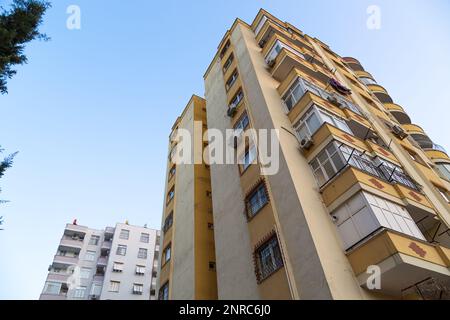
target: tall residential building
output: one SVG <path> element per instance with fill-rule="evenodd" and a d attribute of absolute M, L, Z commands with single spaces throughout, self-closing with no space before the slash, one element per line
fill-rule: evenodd
<path fill-rule="evenodd" d="M 202 141 L 202 137 L 207 128 L 205 100 L 194 95 L 174 124 L 170 136 L 167 169 L 164 206 L 162 222 L 162 246 L 160 259 L 161 263 L 159 277 L 159 300 L 172 300 L 217 299 L 216 270 L 216 263 L 214 245 L 214 230 L 211 197 L 211 189 L 209 168 L 202 159 L 202 153 L 206 146 Z M 178 143 L 182 138 L 180 133 L 181 129 L 193 136 L 190 153 L 192 157 L 179 164 L 174 158 L 182 151 Z"/>
<path fill-rule="evenodd" d="M 155 300 L 159 250 L 159 231 L 127 224 L 117 223 L 115 228 L 107 227 L 103 230 L 97 230 L 74 224 L 67 224 L 53 261 L 49 267 L 49 271 L 40 300 Z"/>
<path fill-rule="evenodd" d="M 224 131 L 232 128 L 277 129 L 279 133 L 280 151 L 278 174 L 263 176 L 255 148 L 249 143 L 240 157 L 245 160 L 243 165 L 211 165 L 211 170 L 218 299 L 422 299 L 449 298 L 450 262 L 450 158 L 443 148 L 435 144 L 419 126 L 412 123 L 406 112 L 356 59 L 341 57 L 321 41 L 261 10 L 251 25 L 237 19 L 221 41 L 217 53 L 204 76 L 208 127 Z M 177 179 L 174 200 L 175 205 L 189 204 L 189 210 L 174 210 L 174 219 L 184 219 L 173 231 L 175 255 L 185 258 L 181 270 L 189 270 L 191 276 L 196 253 L 192 243 L 201 231 L 193 232 L 192 203 L 194 188 L 179 179 L 180 171 L 177 167 Z M 184 294 L 187 287 L 176 282 L 193 281 L 193 277 L 180 272 L 174 273 L 168 296 L 190 298 L 193 294 Z M 184 115 L 179 121 L 180 125 L 191 126 L 192 117 Z M 176 248 L 178 231 L 182 236 L 182 247 Z M 177 272 L 178 261 L 174 261 L 173 272 Z M 161 272 L 169 280 L 166 269 Z M 194 178 L 191 168 L 189 180 Z"/>

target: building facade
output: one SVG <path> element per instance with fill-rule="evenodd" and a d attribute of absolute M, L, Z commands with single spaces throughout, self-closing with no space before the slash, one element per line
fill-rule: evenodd
<path fill-rule="evenodd" d="M 174 124 L 169 140 L 169 155 L 167 165 L 166 183 L 161 237 L 162 241 L 159 278 L 159 300 L 200 300 L 217 299 L 216 268 L 214 241 L 214 231 L 209 167 L 203 160 L 203 151 L 205 146 L 202 140 L 203 134 L 207 130 L 206 119 L 206 104 L 204 99 L 194 95 Z M 174 160 L 183 152 L 179 147 L 179 143 L 183 138 L 181 134 L 182 129 L 192 138 L 190 147 L 183 151 L 190 154 L 183 162 Z"/>
<path fill-rule="evenodd" d="M 159 247 L 159 231 L 127 224 L 117 223 L 115 228 L 107 227 L 103 230 L 96 230 L 75 224 L 66 224 L 63 235 L 52 263 L 49 267 L 49 271 L 40 300 L 156 300 L 156 283 L 158 267 Z"/>
<path fill-rule="evenodd" d="M 244 145 L 243 152 L 244 165 L 210 165 L 213 210 L 218 299 L 424 299 L 449 298 L 450 272 L 450 158 L 443 148 L 436 145 L 418 125 L 414 125 L 406 112 L 356 59 L 341 57 L 327 45 L 261 9 L 251 25 L 237 19 L 220 43 L 218 50 L 204 77 L 208 127 L 224 131 L 228 129 L 277 129 L 280 146 L 279 169 L 275 175 L 263 175 L 259 158 L 252 145 Z M 169 287 L 169 297 L 178 297 L 178 287 Z M 184 195 L 176 194 L 174 203 L 185 202 Z M 174 254 L 182 256 L 188 252 L 180 251 Z"/>

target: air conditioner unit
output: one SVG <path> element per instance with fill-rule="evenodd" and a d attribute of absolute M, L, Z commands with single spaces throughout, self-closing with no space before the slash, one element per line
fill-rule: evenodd
<path fill-rule="evenodd" d="M 396 125 L 395 124 L 392 128 L 392 130 L 393 134 L 397 136 L 400 140 L 404 140 L 408 135 L 400 126 Z"/>
<path fill-rule="evenodd" d="M 258 44 L 260 48 L 264 48 L 265 44 L 266 44 L 266 40 L 261 40 Z"/>
<path fill-rule="evenodd" d="M 303 138 L 300 142 L 300 148 L 303 152 L 303 150 L 308 150 L 313 146 L 314 142 L 312 138 L 310 137 L 306 137 L 308 138 Z"/>
<path fill-rule="evenodd" d="M 339 107 L 341 108 L 345 107 L 340 100 L 336 94 L 332 94 L 327 97 L 327 100 L 334 105 Z"/>
<path fill-rule="evenodd" d="M 267 62 L 267 63 L 270 68 L 273 68 L 275 66 L 276 60 L 277 59 L 272 59 Z"/>

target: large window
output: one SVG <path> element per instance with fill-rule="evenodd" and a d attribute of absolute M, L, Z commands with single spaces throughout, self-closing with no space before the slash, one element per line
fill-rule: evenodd
<path fill-rule="evenodd" d="M 229 57 L 226 61 L 223 66 L 223 73 L 225 73 L 231 65 L 234 59 L 234 55 L 232 54 L 231 53 Z"/>
<path fill-rule="evenodd" d="M 42 291 L 46 294 L 53 295 L 59 295 L 62 285 L 61 283 L 57 282 L 46 282 L 45 284 L 44 291 Z"/>
<path fill-rule="evenodd" d="M 246 198 L 247 215 L 249 219 L 253 217 L 268 203 L 268 199 L 265 185 L 266 184 L 262 183 Z"/>
<path fill-rule="evenodd" d="M 236 68 L 232 74 L 228 80 L 227 79 L 226 86 L 226 90 L 228 91 L 233 85 L 236 81 L 238 77 L 238 72 Z"/>
<path fill-rule="evenodd" d="M 337 142 L 332 142 L 319 153 L 317 157 L 312 160 L 310 164 L 318 181 L 319 186 L 323 185 L 333 177 L 345 166 L 347 161 L 343 156 L 338 147 Z"/>
<path fill-rule="evenodd" d="M 89 243 L 89 245 L 98 245 L 100 238 L 100 236 L 94 235 L 93 234 L 90 238 Z"/>
<path fill-rule="evenodd" d="M 246 111 L 236 123 L 234 127 L 234 130 L 237 132 L 241 132 L 245 130 L 248 127 L 249 123 L 249 119 L 247 114 Z"/>
<path fill-rule="evenodd" d="M 345 249 L 348 249 L 382 227 L 393 230 L 424 240 L 423 236 L 413 219 L 405 208 L 397 204 L 382 198 L 366 192 L 360 192 L 336 210 L 333 213 L 339 233 L 344 243 Z"/>
<path fill-rule="evenodd" d="M 136 268 L 135 273 L 138 275 L 144 275 L 146 271 L 146 267 L 141 265 L 137 265 Z"/>
<path fill-rule="evenodd" d="M 148 250 L 144 248 L 139 248 L 138 254 L 138 258 L 141 259 L 147 259 L 147 252 Z"/>
<path fill-rule="evenodd" d="M 83 279 L 89 279 L 91 275 L 91 268 L 81 268 L 80 274 L 80 278 Z"/>
<path fill-rule="evenodd" d="M 166 217 L 163 228 L 164 233 L 166 233 L 171 227 L 173 223 L 173 212 L 172 212 Z"/>
<path fill-rule="evenodd" d="M 252 144 L 245 152 L 242 157 L 240 161 L 241 166 L 242 164 L 242 169 L 243 171 L 247 170 L 250 165 L 254 164 L 257 158 L 257 150 L 256 145 Z"/>
<path fill-rule="evenodd" d="M 128 240 L 129 238 L 129 230 L 124 229 L 123 228 L 120 232 L 119 238 L 121 239 Z"/>
<path fill-rule="evenodd" d="M 243 100 L 244 96 L 242 89 L 238 91 L 238 92 L 233 98 L 230 103 L 229 108 L 231 109 L 237 107 L 240 103 Z"/>
<path fill-rule="evenodd" d="M 257 262 L 257 278 L 260 282 L 265 279 L 276 271 L 283 266 L 283 261 L 277 238 L 275 235 L 270 240 L 257 249 L 255 254 Z"/>
<path fill-rule="evenodd" d="M 257 34 L 258 36 L 258 34 L 261 30 L 265 23 L 268 19 L 266 16 L 263 16 L 256 27 L 254 32 L 256 36 Z"/>
<path fill-rule="evenodd" d="M 118 281 L 110 281 L 109 291 L 112 292 L 119 292 L 120 286 L 120 282 Z"/>
<path fill-rule="evenodd" d="M 149 239 L 150 237 L 149 233 L 141 233 L 140 242 L 145 243 L 149 243 Z"/>
<path fill-rule="evenodd" d="M 124 256 L 126 255 L 127 247 L 126 245 L 118 245 L 116 253 L 118 255 Z"/>
<path fill-rule="evenodd" d="M 312 106 L 301 119 L 297 128 L 297 132 L 300 140 L 311 137 L 322 125 L 324 123 L 328 123 L 350 134 L 353 134 L 347 124 L 345 120 L 325 111 L 317 106 Z"/>
<path fill-rule="evenodd" d="M 439 171 L 443 176 L 445 178 L 448 180 L 450 180 L 450 164 L 448 163 L 437 163 L 436 165 Z"/>
<path fill-rule="evenodd" d="M 124 263 L 118 262 L 114 262 L 113 265 L 113 272 L 119 272 L 117 273 L 123 272 L 124 267 Z"/>
<path fill-rule="evenodd" d="M 175 194 L 174 187 L 172 187 L 167 196 L 167 203 L 170 203 L 174 197 Z"/>
<path fill-rule="evenodd" d="M 74 298 L 79 299 L 83 299 L 85 296 L 87 288 L 85 287 L 77 287 L 74 292 Z"/>
<path fill-rule="evenodd" d="M 159 293 L 159 297 L 158 295 L 159 300 L 169 300 L 169 282 L 167 282 L 160 288 Z"/>
<path fill-rule="evenodd" d="M 135 284 L 137 283 L 133 284 L 133 294 L 142 295 L 143 293 L 143 284 Z"/>
<path fill-rule="evenodd" d="M 169 245 L 164 249 L 163 254 L 163 263 L 162 263 L 163 265 L 170 261 L 171 257 L 171 245 Z"/>
<path fill-rule="evenodd" d="M 305 59 L 304 55 L 298 51 L 280 41 L 281 40 L 276 40 L 276 41 L 272 48 L 266 57 L 266 63 L 270 63 L 271 61 L 275 60 L 282 49 L 284 48 L 293 53 L 299 57 L 303 59 Z"/>
<path fill-rule="evenodd" d="M 96 257 L 96 251 L 88 251 L 90 250 L 86 251 L 85 258 L 86 261 L 94 261 Z"/>

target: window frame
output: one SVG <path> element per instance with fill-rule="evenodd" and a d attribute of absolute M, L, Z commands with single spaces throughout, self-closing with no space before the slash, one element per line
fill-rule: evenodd
<path fill-rule="evenodd" d="M 130 232 L 130 230 L 126 229 L 121 229 L 119 235 L 119 239 L 125 240 L 129 240 Z"/>
<path fill-rule="evenodd" d="M 263 181 L 258 184 L 246 198 L 245 200 L 246 210 L 247 219 L 250 221 L 260 213 L 264 207 L 268 205 L 270 201 L 266 185 L 264 181 Z M 257 197 L 254 204 L 252 204 L 254 197 Z"/>
<path fill-rule="evenodd" d="M 158 300 L 162 300 L 165 301 L 169 300 L 169 281 L 168 281 L 162 285 L 159 291 L 158 298 Z"/>
<path fill-rule="evenodd" d="M 150 241 L 150 233 L 142 232 L 141 233 L 140 238 L 140 242 L 143 243 L 147 243 L 147 245 Z"/>
<path fill-rule="evenodd" d="M 121 256 L 126 256 L 127 250 L 127 245 L 123 245 L 119 244 L 117 247 L 116 251 L 116 255 Z M 122 253 L 123 251 L 123 255 Z M 119 250 L 120 249 L 122 250 Z"/>
<path fill-rule="evenodd" d="M 276 233 L 272 233 L 274 234 L 266 241 L 255 250 L 254 255 L 256 263 L 255 264 L 255 272 L 257 277 L 258 283 L 261 283 L 267 279 L 279 270 L 284 267 L 284 262 L 282 252 L 278 240 Z M 270 261 L 270 266 L 266 265 L 268 258 Z M 267 255 L 263 256 L 263 252 L 269 253 Z"/>
<path fill-rule="evenodd" d="M 147 259 L 148 255 L 148 249 L 146 248 L 140 248 L 139 247 L 138 252 L 137 258 L 140 259 Z"/>
<path fill-rule="evenodd" d="M 226 89 L 227 93 L 233 86 L 236 82 L 239 76 L 239 72 L 237 68 L 232 72 L 232 73 L 230 77 L 228 79 L 225 84 Z"/>

